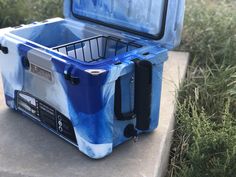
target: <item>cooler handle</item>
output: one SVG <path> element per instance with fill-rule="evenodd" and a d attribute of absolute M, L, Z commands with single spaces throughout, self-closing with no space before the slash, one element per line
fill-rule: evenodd
<path fill-rule="evenodd" d="M 118 120 L 130 120 L 136 118 L 136 128 L 140 130 L 148 130 L 150 125 L 151 104 L 152 86 L 152 63 L 146 60 L 140 60 L 136 59 L 132 61 L 135 63 L 135 86 L 134 90 L 135 94 L 134 101 L 134 110 L 130 112 L 126 113 L 122 113 L 121 85 L 121 81 L 120 78 L 116 81 L 115 96 L 115 114 Z"/>
<path fill-rule="evenodd" d="M 122 121 L 134 119 L 136 116 L 134 112 L 134 110 L 130 112 L 126 113 L 122 113 L 122 101 L 121 84 L 121 80 L 119 77 L 116 82 L 115 89 L 115 110 L 114 108 L 115 114 L 117 119 Z"/>

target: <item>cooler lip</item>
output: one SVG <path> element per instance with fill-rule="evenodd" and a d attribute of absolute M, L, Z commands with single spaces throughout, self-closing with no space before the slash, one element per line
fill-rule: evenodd
<path fill-rule="evenodd" d="M 8 32 L 4 35 L 7 37 L 9 37 L 16 40 L 20 42 L 19 44 L 21 44 L 36 50 L 46 53 L 50 55 L 54 58 L 66 63 L 72 63 L 82 68 L 92 69 L 95 68 L 106 68 L 112 64 L 115 64 L 116 62 L 120 62 L 117 60 L 117 61 L 114 59 L 118 57 L 114 57 L 108 58 L 105 60 L 89 63 L 83 62 L 79 60 L 74 59 L 74 58 L 61 53 L 53 50 L 52 49 L 42 45 L 26 39 L 11 33 L 12 32 Z M 137 52 L 133 53 L 132 51 L 124 56 L 120 55 L 119 59 L 125 60 L 128 58 L 130 58 L 131 59 L 135 57 L 140 58 L 142 51 L 147 52 L 148 52 L 149 49 L 153 50 L 154 48 L 158 48 L 158 54 L 159 52 L 161 53 L 165 51 L 167 52 L 167 49 L 153 43 L 151 45 L 149 40 L 149 45 L 145 45 L 141 48 L 140 49 L 136 49 L 136 51 L 138 50 L 141 52 L 135 53 Z M 160 59 L 161 60 L 157 62 L 160 63 L 161 63 L 165 61 L 166 60 Z M 141 59 L 144 59 L 144 56 L 142 56 Z M 28 27 L 30 26 L 26 26 L 24 27 Z"/>
<path fill-rule="evenodd" d="M 73 1 L 75 0 L 69 0 L 71 1 L 70 6 L 71 14 L 77 19 L 91 22 L 104 26 L 109 27 L 114 29 L 119 30 L 130 33 L 130 34 L 139 35 L 137 36 L 148 38 L 154 40 L 160 40 L 164 37 L 165 33 L 166 23 L 168 11 L 169 0 L 165 0 L 164 5 L 164 13 L 162 19 L 161 29 L 160 33 L 154 35 L 152 34 L 143 32 L 126 27 L 121 26 L 109 23 L 104 22 L 100 20 L 98 20 L 91 18 L 80 15 L 74 13 L 73 8 Z"/>

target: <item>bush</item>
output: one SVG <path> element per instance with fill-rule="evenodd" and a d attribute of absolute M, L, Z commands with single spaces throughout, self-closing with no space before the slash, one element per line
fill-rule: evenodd
<path fill-rule="evenodd" d="M 186 80 L 179 94 L 179 98 L 176 129 L 173 141 L 168 177 L 231 177 L 235 176 L 236 166 L 236 72 L 236 10 L 235 12 L 236 1 L 232 0 L 225 1 L 211 0 L 188 0 L 186 12 L 185 27 L 182 44 L 180 50 L 190 51 L 192 59 L 189 66 Z"/>
<path fill-rule="evenodd" d="M 52 1 L 48 0 L 39 0 L 35 1 L 31 0 L 0 0 L 0 27 L 16 26 L 21 24 L 28 23 L 35 21 L 46 20 L 44 19 L 58 16 L 62 16 L 62 4 L 63 0 L 56 0 Z"/>

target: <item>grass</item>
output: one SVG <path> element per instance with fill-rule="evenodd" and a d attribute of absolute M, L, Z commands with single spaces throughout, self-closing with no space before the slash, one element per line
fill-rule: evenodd
<path fill-rule="evenodd" d="M 179 93 L 178 110 L 176 114 L 177 124 L 172 146 L 169 169 L 167 177 L 235 177 L 236 171 L 236 9 L 236 0 L 187 0 L 185 25 L 182 44 L 178 50 L 187 51 L 191 52 L 191 61 L 188 70 L 186 80 Z M 62 0 L 57 0 L 53 1 L 47 0 L 13 0 L 9 1 L 5 0 L 0 0 L 0 27 L 13 26 L 62 15 Z"/>
<path fill-rule="evenodd" d="M 179 50 L 190 51 L 192 59 L 189 66 L 185 83 L 181 89 L 178 104 L 178 110 L 176 116 L 177 120 L 176 129 L 171 150 L 170 164 L 167 177 L 236 177 L 236 165 L 236 10 L 235 12 L 236 2 L 233 0 L 224 1 L 210 0 L 188 0 L 186 12 L 185 27 L 182 44 Z"/>

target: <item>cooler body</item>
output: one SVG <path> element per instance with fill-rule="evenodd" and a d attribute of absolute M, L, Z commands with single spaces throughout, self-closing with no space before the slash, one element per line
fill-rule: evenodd
<path fill-rule="evenodd" d="M 101 158 L 112 152 L 113 147 L 144 132 L 148 132 L 154 130 L 158 125 L 163 63 L 167 58 L 167 50 L 160 47 L 156 44 L 139 39 L 132 39 L 127 37 L 101 32 L 99 30 L 85 29 L 76 27 L 71 23 L 61 19 L 54 19 L 43 23 L 27 25 L 21 28 L 16 29 L 14 28 L 0 38 L 1 46 L 6 47 L 8 52 L 0 51 L 0 64 L 5 93 L 6 103 L 9 107 L 22 113 L 79 148 L 84 153 L 93 158 Z M 54 36 L 53 33 L 61 34 L 63 30 L 63 36 Z M 149 99 L 142 98 L 143 95 Z"/>

